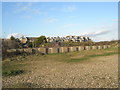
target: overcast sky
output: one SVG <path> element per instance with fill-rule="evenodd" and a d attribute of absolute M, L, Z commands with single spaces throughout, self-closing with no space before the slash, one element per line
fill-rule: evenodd
<path fill-rule="evenodd" d="M 10 37 L 10 34 L 15 35 L 13 36 L 19 37 L 23 35 L 28 36 L 38 36 L 42 35 L 49 36 L 58 36 L 75 35 L 88 36 L 92 38 L 95 41 L 111 40 L 116 39 L 118 38 L 117 34 L 118 34 L 117 24 L 118 20 L 118 3 L 116 2 L 78 2 L 74 3 L 66 2 L 61 3 L 45 2 L 29 2 L 24 3 L 20 2 L 5 2 L 3 3 L 2 4 L 2 12 L 3 18 L 2 16 L 3 22 L 3 37 Z"/>

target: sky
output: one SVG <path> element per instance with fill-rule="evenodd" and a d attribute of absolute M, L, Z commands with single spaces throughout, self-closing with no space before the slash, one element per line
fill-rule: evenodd
<path fill-rule="evenodd" d="M 3 2 L 2 5 L 2 37 L 4 37 L 8 38 L 12 35 L 16 37 L 20 37 L 24 35 L 24 36 L 37 37 L 43 35 L 51 37 L 72 35 L 81 36 L 88 36 L 95 41 L 101 41 L 114 40 L 118 38 L 118 3 L 116 2 L 69 2 Z"/>

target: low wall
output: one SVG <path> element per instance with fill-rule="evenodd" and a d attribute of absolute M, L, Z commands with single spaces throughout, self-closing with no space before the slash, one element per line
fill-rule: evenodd
<path fill-rule="evenodd" d="M 70 52 L 72 52 L 76 51 L 76 47 L 70 47 Z"/>
<path fill-rule="evenodd" d="M 100 46 L 82 46 L 68 47 L 63 47 L 55 48 L 57 47 L 49 48 L 32 48 L 18 49 L 12 49 L 6 50 L 6 52 L 2 54 L 5 54 L 9 56 L 10 55 L 17 55 L 23 53 L 33 54 L 38 53 L 42 53 L 46 54 L 53 53 L 57 53 L 72 52 L 77 51 L 88 50 L 92 50 L 97 49 L 95 50 L 99 49 L 97 50 L 102 49 L 109 48 L 112 46 L 108 45 L 104 45 Z"/>
<path fill-rule="evenodd" d="M 107 48 L 109 48 L 105 45 L 102 46 L 103 49 Z"/>
<path fill-rule="evenodd" d="M 60 53 L 69 52 L 70 52 L 70 48 L 66 47 L 60 47 L 59 50 L 60 48 Z"/>
<path fill-rule="evenodd" d="M 38 53 L 46 53 L 46 48 L 39 48 L 37 49 Z"/>
<path fill-rule="evenodd" d="M 97 46 L 97 49 L 102 49 L 102 46 Z"/>
<path fill-rule="evenodd" d="M 30 48 L 26 49 L 23 49 L 23 52 L 27 52 L 28 54 L 32 53 L 32 49 Z M 19 50 L 18 49 L 18 51 L 19 51 Z M 21 52 L 22 52 L 22 51 L 21 50 Z"/>
<path fill-rule="evenodd" d="M 80 51 L 84 50 L 84 46 L 79 46 L 78 49 Z"/>
<path fill-rule="evenodd" d="M 48 48 L 48 53 L 46 54 L 51 53 L 59 53 L 59 49 L 57 48 Z M 46 50 L 45 51 L 46 53 Z"/>
<path fill-rule="evenodd" d="M 91 48 L 91 46 L 86 46 L 85 45 L 84 50 L 90 50 Z"/>
<path fill-rule="evenodd" d="M 96 47 L 98 46 L 91 46 L 91 50 L 92 48 L 93 50 L 98 48 Z"/>

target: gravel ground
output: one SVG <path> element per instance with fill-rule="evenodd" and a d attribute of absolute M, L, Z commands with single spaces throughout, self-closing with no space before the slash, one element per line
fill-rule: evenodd
<path fill-rule="evenodd" d="M 89 60 L 87 60 L 77 63 L 69 63 L 53 61 L 49 60 L 41 61 L 37 61 L 33 64 L 31 65 L 32 69 L 31 71 L 26 74 L 22 74 L 17 76 L 5 77 L 3 77 L 3 87 L 9 87 L 7 88 L 14 87 L 26 87 L 41 88 L 39 87 L 46 88 L 117 88 L 118 84 L 118 57 L 117 55 L 113 55 L 111 56 L 107 56 L 94 58 Z"/>

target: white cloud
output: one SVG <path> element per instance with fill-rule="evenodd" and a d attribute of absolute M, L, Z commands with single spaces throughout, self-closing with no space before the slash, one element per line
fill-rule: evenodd
<path fill-rule="evenodd" d="M 89 29 L 89 31 L 91 31 L 91 32 L 87 32 L 87 33 L 81 33 L 79 35 L 81 35 L 81 36 L 88 36 L 93 38 L 92 40 L 94 40 L 94 41 L 109 41 L 109 40 L 114 40 L 115 39 L 115 40 L 118 39 L 118 23 L 117 22 L 114 22 L 110 24 L 105 24 L 96 28 Z M 96 29 L 97 31 L 95 31 Z M 86 31 L 86 30 L 85 31 Z M 87 30 L 88 31 L 88 30 Z M 93 31 L 93 32 L 92 31 Z"/>
<path fill-rule="evenodd" d="M 114 19 L 113 22 L 120 22 L 120 19 Z"/>
<path fill-rule="evenodd" d="M 13 34 L 8 34 L 6 38 L 10 38 L 12 36 L 16 38 L 22 37 L 23 35 L 19 33 L 11 33 Z"/>
<path fill-rule="evenodd" d="M 71 5 L 72 6 L 65 6 L 63 9 L 64 12 L 72 12 L 76 10 L 77 8 L 75 6 Z"/>
<path fill-rule="evenodd" d="M 79 35 L 83 36 L 86 36 L 93 37 L 105 34 L 109 33 L 111 30 L 102 30 L 104 31 L 99 31 L 87 33 L 82 33 Z"/>
<path fill-rule="evenodd" d="M 39 15 L 43 13 L 38 9 L 37 8 L 35 9 L 31 9 L 31 12 L 35 14 L 39 14 Z"/>
<path fill-rule="evenodd" d="M 118 23 L 114 22 L 110 24 L 104 24 L 101 26 L 96 27 L 92 28 L 89 28 L 86 30 L 83 31 L 93 31 L 95 32 L 82 33 L 80 34 L 83 35 L 96 36 L 105 34 L 113 31 L 118 32 Z M 97 30 L 97 31 L 96 32 L 96 30 Z"/>
<path fill-rule="evenodd" d="M 54 18 L 48 18 L 44 20 L 44 23 L 47 24 L 53 23 L 58 21 L 58 19 Z"/>
<path fill-rule="evenodd" d="M 82 33 L 78 35 L 82 36 L 86 36 L 90 37 L 93 41 L 106 41 L 117 40 L 118 38 L 117 34 L 115 33 L 114 32 L 112 36 L 111 33 L 114 31 L 112 30 L 103 30 L 101 31 L 92 32 L 86 33 Z M 109 33 L 111 34 L 108 34 Z"/>
<path fill-rule="evenodd" d="M 32 18 L 31 17 L 30 15 L 24 15 L 22 16 L 21 17 L 21 18 L 28 19 Z"/>
<path fill-rule="evenodd" d="M 23 12 L 29 14 L 30 13 L 31 14 L 35 14 L 39 15 L 42 14 L 42 13 L 39 8 L 35 8 L 31 6 L 33 6 L 33 3 L 29 3 L 31 2 L 27 3 L 16 3 L 16 7 L 14 12 L 17 13 L 22 13 Z"/>
<path fill-rule="evenodd" d="M 25 11 L 25 12 L 29 11 L 32 5 L 32 3 L 25 3 L 27 4 L 19 3 L 20 2 L 16 3 L 16 5 L 15 12 L 18 13 Z"/>
<path fill-rule="evenodd" d="M 118 38 L 110 37 L 96 37 L 91 39 L 94 41 L 109 41 L 114 40 L 118 40 Z"/>

